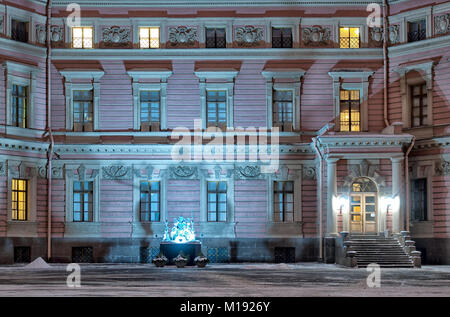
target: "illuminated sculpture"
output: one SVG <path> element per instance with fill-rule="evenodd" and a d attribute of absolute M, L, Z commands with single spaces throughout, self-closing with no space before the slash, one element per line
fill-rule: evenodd
<path fill-rule="evenodd" d="M 171 230 L 169 231 L 168 223 L 166 220 L 166 224 L 165 231 L 163 241 L 173 242 L 178 243 L 185 243 L 195 241 L 195 236 L 193 222 L 190 218 L 185 219 L 184 217 L 180 216 L 177 220 L 177 218 L 174 219 L 174 224 Z"/>

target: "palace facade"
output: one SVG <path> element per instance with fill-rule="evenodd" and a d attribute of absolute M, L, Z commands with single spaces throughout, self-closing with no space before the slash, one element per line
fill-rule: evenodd
<path fill-rule="evenodd" d="M 355 236 L 409 234 L 427 264 L 450 264 L 450 103 L 450 2 L 441 0 L 348 0 L 316 1 L 230 0 L 110 1 L 73 0 L 0 0 L 0 263 L 25 262 L 40 257 L 57 262 L 147 262 L 156 255 L 168 221 L 180 216 L 193 219 L 196 236 L 202 243 L 203 252 L 212 262 L 267 261 L 315 261 L 336 262 L 345 232 Z M 222 131 L 234 159 L 240 153 L 240 160 L 174 160 L 180 136 L 195 143 L 201 134 L 200 149 L 205 151 L 217 128 Z M 276 155 L 277 169 L 267 172 L 267 162 L 251 159 L 254 140 L 268 144 L 269 152 Z M 380 24 L 368 23 L 369 15 L 380 13 Z"/>

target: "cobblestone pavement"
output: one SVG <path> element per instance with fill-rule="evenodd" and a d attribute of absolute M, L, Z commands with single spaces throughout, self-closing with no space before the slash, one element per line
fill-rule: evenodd
<path fill-rule="evenodd" d="M 425 266 L 421 269 L 381 269 L 381 288 L 368 288 L 367 279 L 370 273 L 363 269 L 353 269 L 332 265 L 313 263 L 303 263 L 299 264 L 212 264 L 203 269 L 192 267 L 180 269 L 173 267 L 156 268 L 151 264 L 91 264 L 81 265 L 81 288 L 67 288 L 66 281 L 69 274 L 64 264 L 54 264 L 48 269 L 26 269 L 22 266 L 0 266 L 0 296 L 184 296 L 267 296 L 271 297 L 282 296 L 442 296 L 450 296 L 450 266 Z"/>

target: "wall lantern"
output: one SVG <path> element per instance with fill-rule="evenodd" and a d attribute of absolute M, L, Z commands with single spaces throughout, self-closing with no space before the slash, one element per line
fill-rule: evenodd
<path fill-rule="evenodd" d="M 344 195 L 339 195 L 341 196 L 337 196 L 333 197 L 333 205 L 335 210 L 339 210 L 339 214 L 342 215 L 343 211 L 346 212 L 348 208 L 349 202 L 349 201 L 348 197 Z"/>

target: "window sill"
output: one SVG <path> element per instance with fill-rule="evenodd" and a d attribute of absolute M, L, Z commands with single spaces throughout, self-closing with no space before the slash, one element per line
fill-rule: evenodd
<path fill-rule="evenodd" d="M 44 132 L 44 131 L 32 129 L 33 128 L 23 128 L 11 126 L 6 126 L 6 134 L 8 135 L 12 135 L 25 137 L 36 138 L 41 138 Z"/>
<path fill-rule="evenodd" d="M 416 127 L 404 128 L 403 131 L 405 133 L 411 134 L 415 136 L 417 140 L 424 139 L 425 139 L 433 137 L 433 126 L 423 126 L 419 127 Z"/>

